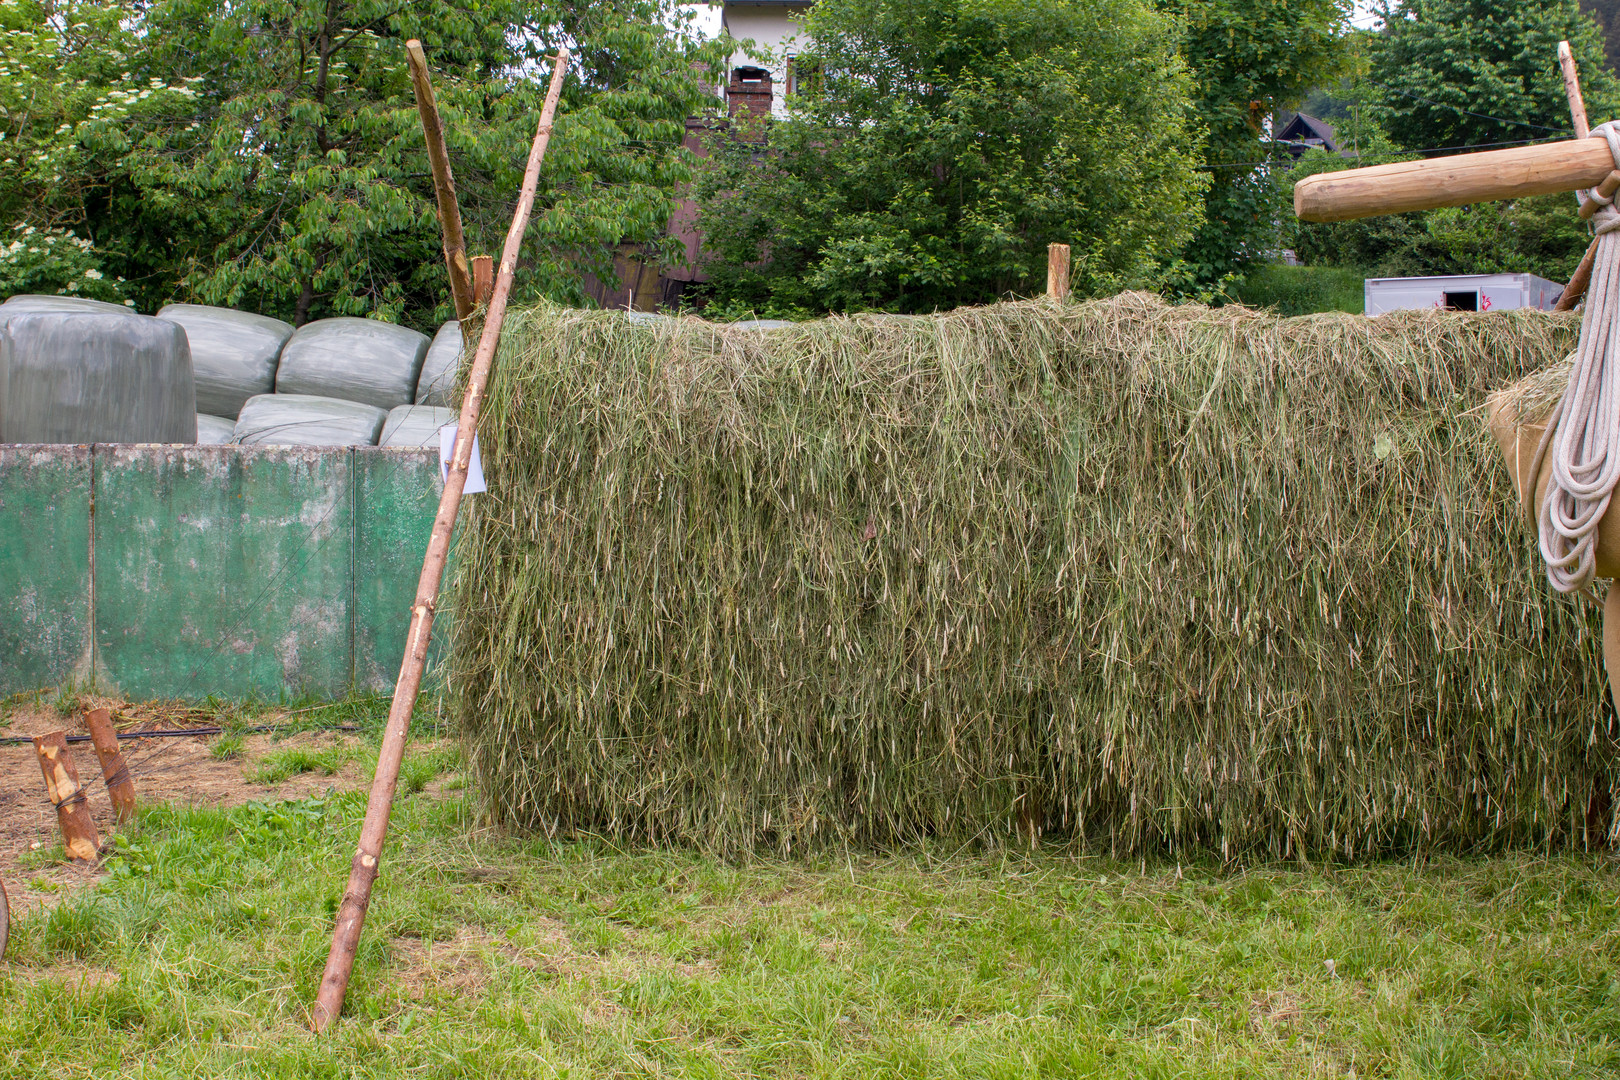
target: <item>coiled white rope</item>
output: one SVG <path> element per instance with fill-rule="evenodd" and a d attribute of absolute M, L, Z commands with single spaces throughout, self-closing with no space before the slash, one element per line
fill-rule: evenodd
<path fill-rule="evenodd" d="M 1587 589 L 1595 578 L 1597 529 L 1620 479 L 1620 332 L 1620 209 L 1593 189 L 1579 192 L 1581 202 L 1597 202 L 1600 207 L 1592 217 L 1598 242 L 1581 330 L 1564 395 L 1548 419 L 1530 474 L 1531 490 L 1551 444 L 1552 473 L 1539 511 L 1538 534 L 1549 582 L 1558 592 L 1571 593 Z M 1592 130 L 1590 136 L 1605 138 L 1620 170 L 1620 128 L 1612 121 Z"/>

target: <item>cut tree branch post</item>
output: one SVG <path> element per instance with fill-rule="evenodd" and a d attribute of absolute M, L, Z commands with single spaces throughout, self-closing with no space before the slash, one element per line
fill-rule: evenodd
<path fill-rule="evenodd" d="M 1597 187 L 1616 166 L 1606 140 L 1585 138 L 1515 148 L 1395 163 L 1310 176 L 1295 184 L 1295 213 L 1301 220 L 1316 222 L 1338 221 Z"/>
<path fill-rule="evenodd" d="M 436 192 L 438 214 L 441 224 L 443 249 L 450 281 L 452 297 L 458 319 L 464 320 L 471 315 L 474 305 L 474 296 L 467 259 L 461 217 L 443 134 L 443 128 L 421 42 L 412 38 L 406 44 L 407 58 L 430 161 Z"/>
<path fill-rule="evenodd" d="M 70 859 L 80 862 L 95 862 L 100 852 L 99 834 L 91 814 L 87 799 L 67 747 L 65 731 L 57 730 L 33 738 L 49 798 L 56 807 L 66 851 Z"/>
<path fill-rule="evenodd" d="M 104 708 L 86 711 L 85 718 L 101 767 L 106 787 L 115 810 L 115 819 L 118 824 L 124 824 L 132 818 L 135 812 L 136 796 L 129 769 L 119 748 L 117 734 L 112 725 L 110 711 Z"/>
<path fill-rule="evenodd" d="M 494 282 L 493 257 L 487 255 L 474 256 L 472 261 L 474 298 L 477 305 L 487 305 L 493 292 Z"/>
<path fill-rule="evenodd" d="M 1563 76 L 1573 127 L 1577 138 L 1588 138 L 1590 133 L 1576 66 L 1568 41 L 1561 41 L 1556 51 Z M 1589 286 L 1597 247 L 1595 238 L 1589 245 L 1581 260 L 1554 306 L 1554 311 L 1571 311 Z M 1620 171 L 1611 171 L 1599 186 L 1599 194 L 1606 198 L 1612 197 L 1620 185 Z M 1578 209 L 1583 220 L 1588 219 L 1600 204 L 1589 200 Z"/>
<path fill-rule="evenodd" d="M 392 701 L 357 851 L 351 863 L 351 874 L 336 917 L 333 941 L 312 1014 L 313 1029 L 321 1033 L 339 1016 L 355 959 L 387 829 L 412 714 L 420 688 L 442 576 L 467 474 L 480 406 L 492 366 L 524 236 L 536 196 L 538 180 L 569 59 L 568 49 L 559 49 L 529 157 L 514 218 L 506 239 L 496 280 L 462 402 L 452 458 L 424 560 L 407 633 L 405 653 Z"/>
<path fill-rule="evenodd" d="M 1585 106 L 1579 83 L 1577 69 L 1568 40 L 1558 42 L 1557 53 L 1570 109 L 1574 131 L 1577 139 L 1587 138 L 1590 134 Z"/>
<path fill-rule="evenodd" d="M 1061 300 L 1070 293 L 1070 246 L 1066 244 L 1051 243 L 1048 250 L 1047 285 L 1046 294 L 1050 299 Z"/>

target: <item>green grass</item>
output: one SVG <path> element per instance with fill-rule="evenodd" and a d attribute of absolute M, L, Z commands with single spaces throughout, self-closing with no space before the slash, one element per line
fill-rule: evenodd
<path fill-rule="evenodd" d="M 1274 309 L 1278 315 L 1291 316 L 1320 312 L 1340 311 L 1358 314 L 1364 312 L 1364 273 L 1359 270 L 1320 266 L 1290 266 L 1278 264 L 1265 264 L 1254 268 L 1236 290 L 1239 301 L 1250 307 Z"/>
<path fill-rule="evenodd" d="M 293 776 L 308 772 L 315 772 L 330 776 L 359 755 L 358 747 L 346 744 L 317 749 L 306 747 L 293 747 L 270 750 L 260 757 L 252 777 L 254 782 L 263 785 L 279 784 Z"/>
<path fill-rule="evenodd" d="M 798 863 L 719 861 L 688 853 L 503 838 L 484 831 L 461 800 L 401 799 L 342 1024 L 320 1039 L 305 1029 L 365 800 L 359 793 L 224 809 L 145 808 L 102 884 L 19 921 L 0 975 L 0 1076 L 827 1077 L 1612 1077 L 1620 1067 L 1620 868 L 1611 856 L 1518 857 L 1306 869 L 1122 864 L 1060 850 L 991 857 L 937 851 L 890 857 L 852 855 Z M 410 758 L 405 787 L 458 767 L 454 754 L 429 749 Z"/>

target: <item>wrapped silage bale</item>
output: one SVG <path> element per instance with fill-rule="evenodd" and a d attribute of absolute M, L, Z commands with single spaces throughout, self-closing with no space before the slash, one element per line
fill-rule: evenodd
<path fill-rule="evenodd" d="M 329 397 L 376 406 L 385 410 L 414 401 L 418 377 L 430 339 L 408 328 L 372 320 L 345 317 L 317 321 L 299 328 L 284 346 L 276 376 L 275 393 Z"/>
<path fill-rule="evenodd" d="M 414 401 L 419 405 L 450 407 L 454 405 L 453 395 L 464 345 L 464 341 L 458 320 L 450 320 L 443 325 L 433 339 L 425 355 L 416 387 Z"/>
<path fill-rule="evenodd" d="M 236 423 L 232 441 L 245 444 L 334 446 L 355 445 L 374 445 L 387 414 L 384 409 L 356 402 L 312 395 L 272 394 L 252 397 L 244 406 Z"/>
<path fill-rule="evenodd" d="M 199 412 L 236 419 L 248 398 L 274 391 L 279 357 L 283 347 L 295 331 L 292 325 L 277 319 L 229 309 L 191 304 L 168 304 L 155 316 L 182 325 L 190 343 Z"/>
<path fill-rule="evenodd" d="M 79 297 L 35 294 L 19 294 L 9 298 L 0 305 L 0 319 L 20 314 L 45 312 L 62 313 L 135 314 L 133 307 Z"/>
<path fill-rule="evenodd" d="M 227 444 L 233 441 L 236 420 L 228 418 L 198 413 L 197 418 L 197 444 L 202 445 L 212 445 Z"/>
<path fill-rule="evenodd" d="M 0 443 L 195 443 L 197 431 L 194 382 L 185 331 L 173 323 L 119 311 L 105 313 L 77 312 L 32 312 L 8 317 L 0 327 Z"/>
<path fill-rule="evenodd" d="M 457 422 L 457 411 L 449 408 L 421 405 L 401 405 L 389 411 L 378 445 L 386 447 L 439 447 L 439 431 L 444 425 Z"/>

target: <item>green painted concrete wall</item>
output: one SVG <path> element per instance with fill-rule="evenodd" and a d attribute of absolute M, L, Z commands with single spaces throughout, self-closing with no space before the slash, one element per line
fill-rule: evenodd
<path fill-rule="evenodd" d="M 0 613 L 0 695 L 74 683 L 132 697 L 337 697 L 356 689 L 390 691 L 403 654 L 405 626 L 441 485 L 435 452 L 373 448 L 98 446 L 0 446 Z"/>

